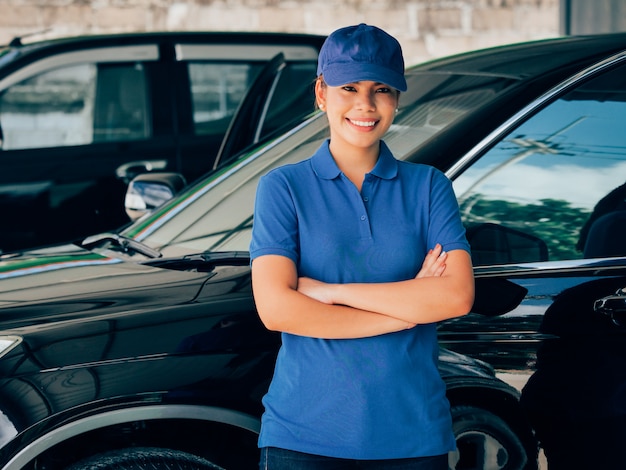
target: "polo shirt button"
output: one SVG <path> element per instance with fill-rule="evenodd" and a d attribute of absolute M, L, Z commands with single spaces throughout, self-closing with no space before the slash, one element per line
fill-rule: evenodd
<path fill-rule="evenodd" d="M 362 215 L 361 218 L 362 221 L 365 221 L 366 220 L 366 216 L 364 215 Z"/>
<path fill-rule="evenodd" d="M 363 198 L 364 202 L 368 202 L 369 200 L 370 199 L 366 196 Z"/>

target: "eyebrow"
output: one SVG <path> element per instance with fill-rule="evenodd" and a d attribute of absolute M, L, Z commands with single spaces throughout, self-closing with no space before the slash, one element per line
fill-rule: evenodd
<path fill-rule="evenodd" d="M 390 87 L 390 86 L 384 83 L 380 82 L 374 82 L 373 86 L 383 86 Z M 365 81 L 372 81 L 370 80 L 358 80 L 360 81 L 349 82 L 344 85 L 355 84 L 361 83 Z"/>

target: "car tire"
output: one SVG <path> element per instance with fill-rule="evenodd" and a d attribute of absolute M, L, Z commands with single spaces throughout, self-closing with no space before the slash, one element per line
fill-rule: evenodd
<path fill-rule="evenodd" d="M 496 415 L 486 410 L 471 406 L 453 406 L 451 410 L 453 423 L 453 430 L 457 445 L 457 451 L 449 453 L 449 468 L 456 470 L 520 470 L 527 469 L 528 457 L 523 443 L 504 420 Z"/>
<path fill-rule="evenodd" d="M 93 456 L 76 463 L 65 470 L 182 470 L 223 470 L 222 468 L 198 456 L 175 450 L 159 448 L 147 448 L 129 448 L 111 451 Z"/>

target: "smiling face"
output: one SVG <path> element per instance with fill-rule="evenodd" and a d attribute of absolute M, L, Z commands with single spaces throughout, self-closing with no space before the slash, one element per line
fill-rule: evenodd
<path fill-rule="evenodd" d="M 331 148 L 334 156 L 336 151 L 365 151 L 378 150 L 380 140 L 392 124 L 396 109 L 398 105 L 399 92 L 384 84 L 371 81 L 361 81 L 336 87 L 327 86 L 320 77 L 316 83 L 316 92 L 317 102 L 321 109 L 326 112 L 330 124 Z"/>

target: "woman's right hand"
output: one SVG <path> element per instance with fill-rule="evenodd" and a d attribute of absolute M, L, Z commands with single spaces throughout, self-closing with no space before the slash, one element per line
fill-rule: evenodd
<path fill-rule="evenodd" d="M 428 252 L 420 270 L 416 276 L 416 278 L 433 277 L 438 277 L 442 275 L 446 268 L 445 262 L 447 257 L 447 252 L 443 251 L 442 246 L 438 243 L 435 247 Z"/>

